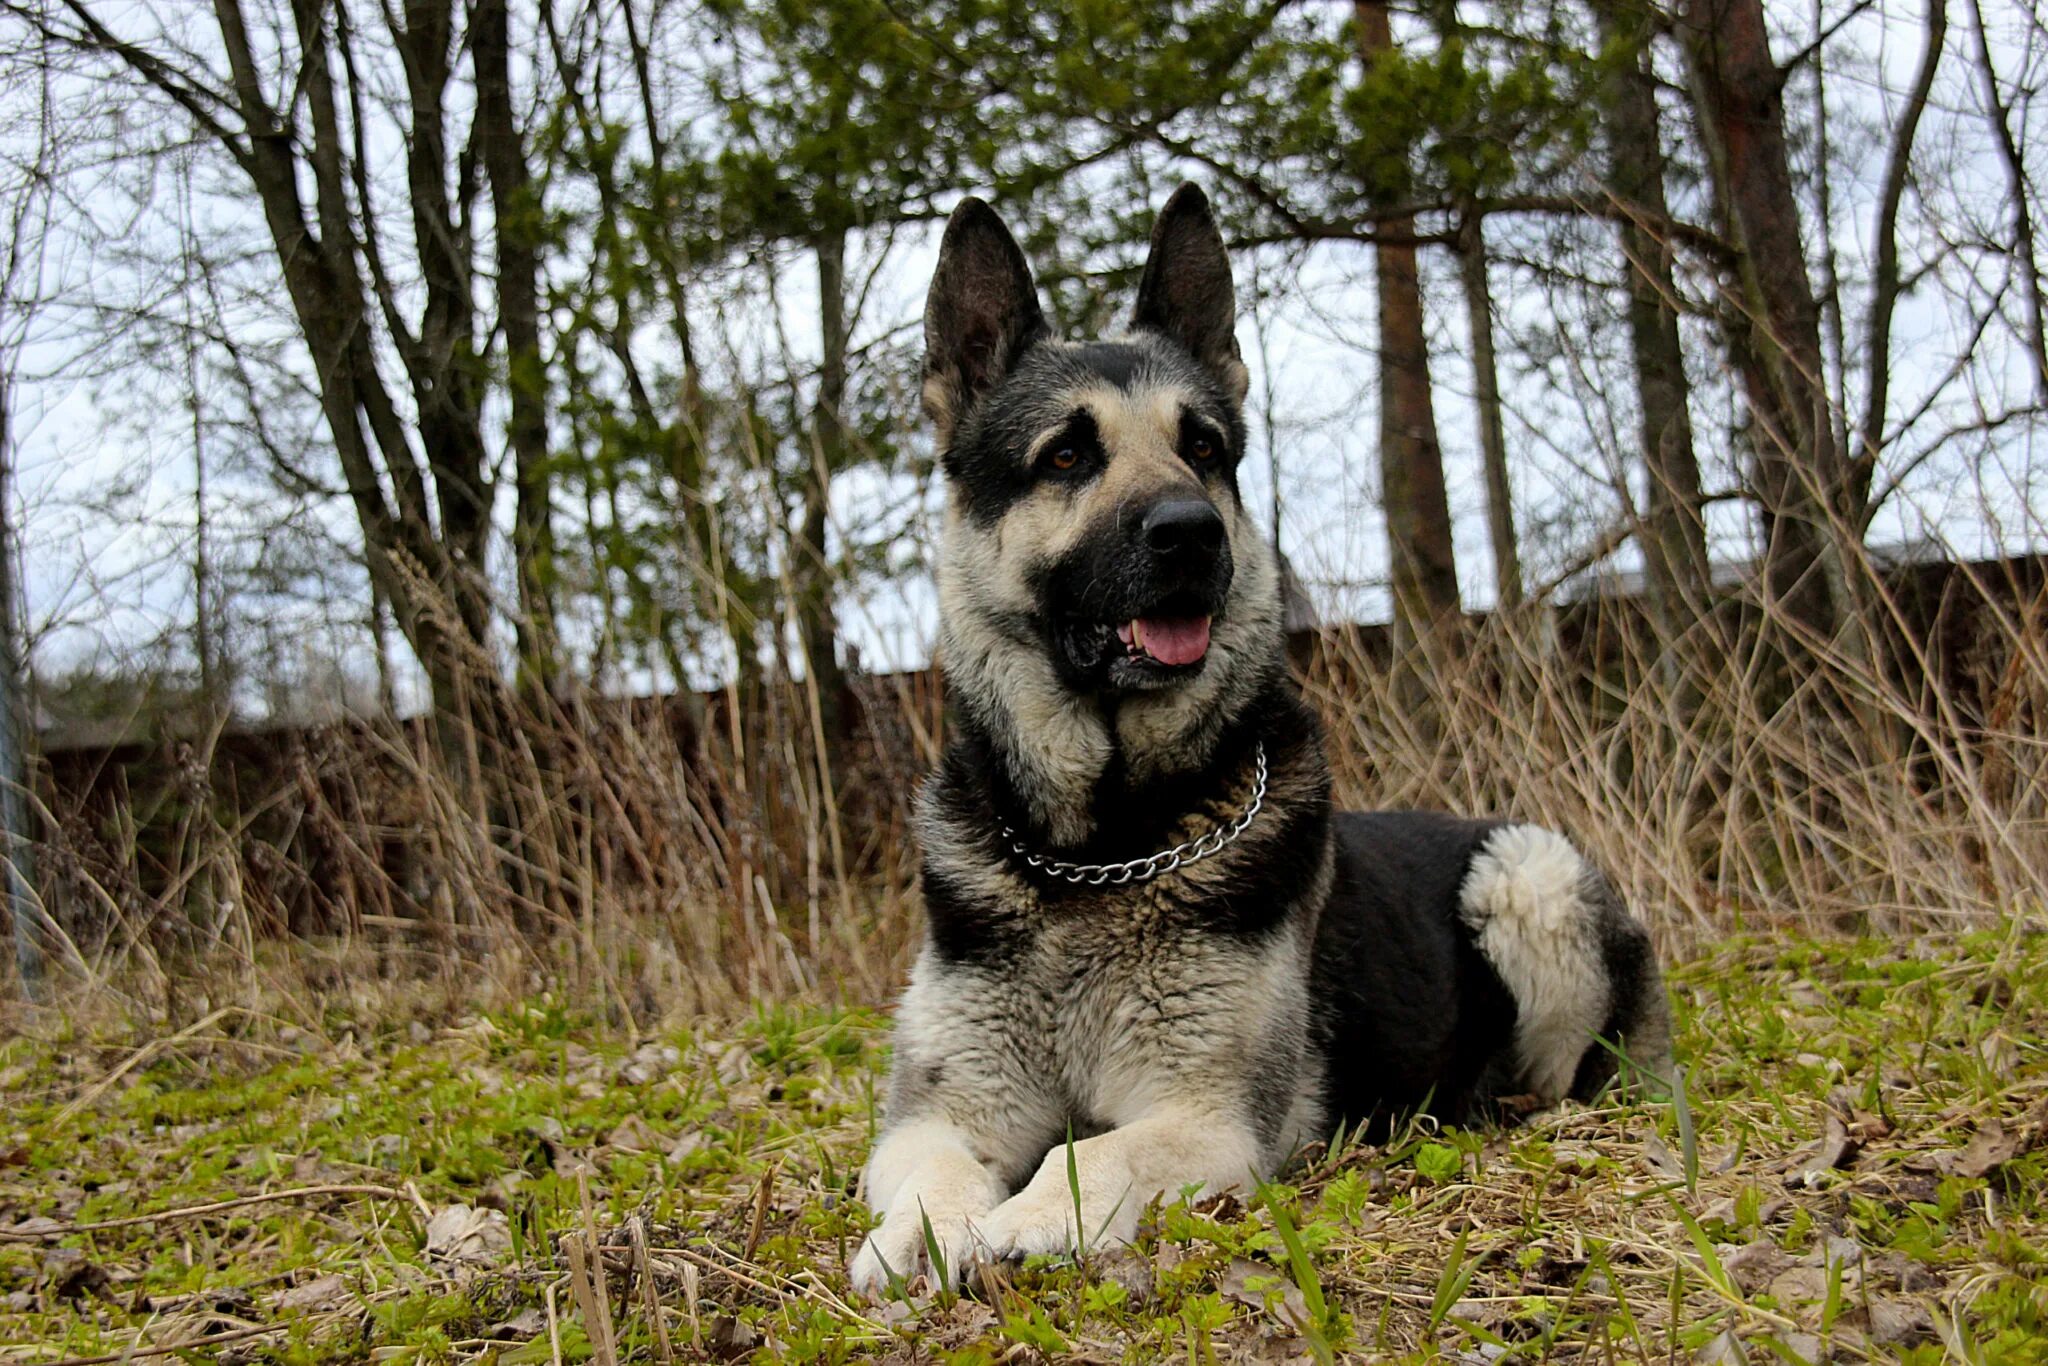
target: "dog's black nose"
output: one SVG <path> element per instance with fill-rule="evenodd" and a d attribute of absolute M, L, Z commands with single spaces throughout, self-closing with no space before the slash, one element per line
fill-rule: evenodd
<path fill-rule="evenodd" d="M 1144 515 L 1141 528 L 1146 545 L 1161 556 L 1189 553 L 1213 554 L 1223 541 L 1225 533 L 1224 523 L 1217 509 L 1205 498 L 1168 498 L 1154 504 Z"/>

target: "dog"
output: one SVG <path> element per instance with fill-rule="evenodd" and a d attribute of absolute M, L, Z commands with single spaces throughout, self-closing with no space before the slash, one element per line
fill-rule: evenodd
<path fill-rule="evenodd" d="M 917 804 L 927 936 L 897 1010 L 883 1124 L 864 1173 L 865 1198 L 881 1218 L 849 1267 L 855 1289 L 878 1297 L 899 1277 L 957 1280 L 964 1266 L 1131 1240 L 1153 1198 L 1245 1187 L 1339 1124 L 1374 1132 L 1421 1108 L 1451 1122 L 1482 1118 L 1498 1106 L 1590 1097 L 1616 1077 L 1618 1054 L 1652 1074 L 1668 1060 L 1668 1012 L 1650 940 L 1601 874 L 1564 837 L 1540 827 L 1427 813 L 1334 813 L 1319 727 L 1286 670 L 1278 557 L 1245 512 L 1237 486 L 1248 375 L 1234 339 L 1235 301 L 1227 252 L 1203 191 L 1183 185 L 1158 215 L 1127 334 L 1072 342 L 1051 335 L 1025 257 L 994 211 L 970 197 L 949 218 L 927 302 L 923 404 L 935 427 L 947 499 L 939 568 L 940 652 L 952 712 L 948 743 Z"/>

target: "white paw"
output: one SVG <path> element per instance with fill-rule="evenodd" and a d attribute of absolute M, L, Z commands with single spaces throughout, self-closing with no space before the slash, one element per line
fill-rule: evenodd
<path fill-rule="evenodd" d="M 964 1216 L 931 1218 L 931 1229 L 944 1268 L 933 1266 L 925 1233 L 925 1219 L 914 1209 L 892 1213 L 867 1238 L 848 1269 L 854 1291 L 877 1302 L 889 1294 L 893 1278 L 900 1278 L 907 1289 L 922 1276 L 930 1289 L 957 1287 L 966 1264 L 986 1254 L 974 1224 Z"/>
<path fill-rule="evenodd" d="M 1083 1237 L 1077 1242 L 1075 1234 L 1075 1208 L 1071 1190 L 1063 1184 L 1055 1187 L 1034 1182 L 980 1221 L 978 1229 L 988 1257 L 998 1260 L 1019 1260 L 1039 1254 L 1069 1255 L 1131 1242 L 1136 1236 L 1142 1202 L 1128 1196 L 1111 1210 L 1083 1206 Z"/>

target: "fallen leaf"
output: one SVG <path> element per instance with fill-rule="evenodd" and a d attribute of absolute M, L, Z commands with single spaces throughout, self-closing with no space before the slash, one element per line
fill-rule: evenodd
<path fill-rule="evenodd" d="M 113 1279 L 105 1268 L 87 1258 L 83 1251 L 73 1248 L 55 1248 L 45 1254 L 42 1271 L 45 1286 L 57 1299 L 74 1300 L 86 1296 L 105 1297 Z"/>
<path fill-rule="evenodd" d="M 1821 1338 L 1814 1334 L 1794 1332 L 1784 1334 L 1776 1339 L 1778 1343 L 1800 1361 L 1815 1363 L 1822 1362 L 1825 1354 Z"/>
<path fill-rule="evenodd" d="M 526 1340 L 534 1338 L 547 1328 L 547 1320 L 544 1312 L 537 1308 L 527 1308 L 511 1318 L 492 1324 L 486 1331 L 486 1337 L 499 1340 Z"/>
<path fill-rule="evenodd" d="M 1970 1141 L 1963 1148 L 1935 1154 L 1933 1160 L 1937 1169 L 1948 1175 L 1967 1178 L 1987 1177 L 2024 1152 L 2027 1145 L 2022 1134 L 2007 1132 L 2001 1122 L 1994 1117 L 1984 1121 Z"/>
<path fill-rule="evenodd" d="M 1850 1136 L 1847 1127 L 1839 1116 L 1830 1110 L 1825 1117 L 1823 1137 L 1811 1149 L 1802 1149 L 1787 1165 L 1785 1169 L 1792 1173 L 1790 1183 L 1815 1188 L 1829 1172 L 1851 1165 L 1860 1151 L 1860 1144 Z"/>
<path fill-rule="evenodd" d="M 442 1208 L 431 1217 L 426 1229 L 426 1250 L 431 1257 L 446 1261 L 490 1265 L 502 1259 L 511 1250 L 511 1235 L 507 1218 L 502 1211 L 457 1204 Z"/>
<path fill-rule="evenodd" d="M 1825 1299 L 1827 1288 L 1827 1275 L 1823 1268 L 1805 1265 L 1788 1268 L 1769 1281 L 1769 1294 L 1781 1304 L 1818 1303 Z"/>
<path fill-rule="evenodd" d="M 1290 1279 L 1274 1268 L 1241 1258 L 1233 1258 L 1225 1272 L 1219 1288 L 1224 1298 L 1264 1312 L 1269 1312 L 1298 1330 L 1308 1324 L 1308 1310 L 1304 1294 Z"/>
<path fill-rule="evenodd" d="M 56 1237 L 69 1226 L 62 1221 L 45 1216 L 32 1216 L 10 1225 L 6 1231 L 14 1237 L 9 1241 L 16 1241 L 31 1237 Z"/>
<path fill-rule="evenodd" d="M 310 1313 L 326 1313 L 341 1307 L 354 1299 L 346 1278 L 339 1274 L 328 1274 L 282 1291 L 275 1297 L 274 1305 L 277 1310 Z"/>
<path fill-rule="evenodd" d="M 1152 1260 L 1127 1245 L 1119 1245 L 1092 1259 L 1090 1269 L 1098 1278 L 1120 1285 L 1126 1293 L 1126 1308 L 1137 1309 L 1149 1304 L 1154 1296 L 1155 1276 Z"/>
<path fill-rule="evenodd" d="M 1733 1331 L 1723 1332 L 1702 1346 L 1693 1356 L 1694 1366 L 1747 1366 L 1748 1359 L 1740 1340 Z"/>
<path fill-rule="evenodd" d="M 713 1352 L 723 1357 L 736 1357 L 750 1352 L 759 1342 L 759 1335 L 751 1326 L 731 1316 L 722 1316 L 715 1320 L 707 1337 L 707 1343 Z"/>
<path fill-rule="evenodd" d="M 1760 1240 L 1720 1253 L 1721 1264 L 1735 1284 L 1746 1293 L 1753 1294 L 1767 1286 L 1779 1275 L 1794 1265 L 1794 1260 L 1769 1240 Z"/>
<path fill-rule="evenodd" d="M 1980 1043 L 1977 1050 L 1988 1071 L 1995 1077 L 2010 1077 L 2018 1062 L 2019 1050 L 2014 1041 L 2002 1032 L 1994 1031 Z"/>
<path fill-rule="evenodd" d="M 1652 1170 L 1667 1179 L 1684 1180 L 1684 1168 L 1658 1134 L 1652 1132 L 1647 1135 L 1643 1145 L 1645 1158 Z"/>
<path fill-rule="evenodd" d="M 637 1114 L 631 1114 L 611 1131 L 606 1141 L 612 1147 L 631 1152 L 642 1152 L 656 1150 L 661 1146 L 661 1140 L 647 1123 Z"/>
<path fill-rule="evenodd" d="M 1917 1300 L 1894 1297 L 1877 1297 L 1864 1304 L 1853 1304 L 1837 1322 L 1849 1327 L 1864 1329 L 1873 1343 L 1889 1347 L 1903 1347 L 1931 1341 L 1935 1338 L 1934 1324 L 1926 1307 Z"/>
<path fill-rule="evenodd" d="M 1571 1175 L 1592 1175 L 1597 1169 L 1600 1154 L 1593 1148 L 1583 1143 L 1562 1142 L 1552 1145 L 1550 1152 L 1551 1161 L 1560 1173 Z"/>
<path fill-rule="evenodd" d="M 641 1046 L 630 1057 L 620 1064 L 615 1074 L 617 1081 L 629 1085 L 645 1085 L 661 1079 L 679 1068 L 682 1061 L 681 1051 L 672 1044 L 649 1043 Z"/>

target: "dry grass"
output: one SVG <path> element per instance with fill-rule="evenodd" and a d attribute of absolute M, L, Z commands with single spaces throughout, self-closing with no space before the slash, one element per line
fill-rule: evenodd
<path fill-rule="evenodd" d="M 383 977 L 442 976 L 501 1002 L 555 984 L 640 1019 L 670 1009 L 723 1014 L 762 999 L 885 1000 L 899 979 L 916 932 L 909 800 L 943 733 L 932 679 L 866 681 L 859 738 L 836 748 L 815 742 L 815 701 L 797 681 L 692 718 L 584 696 L 543 709 L 509 698 L 503 724 L 457 731 L 460 762 L 484 761 L 490 785 L 461 782 L 426 728 L 373 722 L 265 739 L 232 766 L 196 741 L 163 763 L 102 779 L 91 797 L 48 798 L 37 868 L 67 997 L 110 992 L 127 1008 L 181 1024 L 211 1005 L 259 993 L 317 996 L 337 983 L 330 959 L 372 957 Z M 1355 805 L 1414 805 L 1535 818 L 1573 832 L 1604 864 L 1669 949 L 1744 924 L 1890 930 L 1988 923 L 2048 906 L 2048 599 L 2019 578 L 1990 584 L 1959 570 L 1941 597 L 1887 607 L 1894 624 L 1881 666 L 1821 641 L 1791 683 L 1765 644 L 1793 634 L 1765 616 L 1738 626 L 1739 602 L 1668 644 L 1629 610 L 1498 615 L 1390 670 L 1350 631 L 1326 633 L 1305 682 L 1326 718 L 1340 798 Z M 309 941 L 301 955 L 261 955 L 258 943 L 298 934 Z M 161 780 L 148 802 L 132 787 L 149 771 Z"/>

